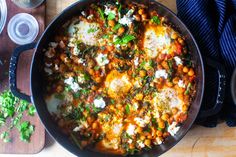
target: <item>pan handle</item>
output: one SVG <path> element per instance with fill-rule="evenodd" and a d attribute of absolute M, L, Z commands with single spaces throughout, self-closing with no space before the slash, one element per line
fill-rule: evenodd
<path fill-rule="evenodd" d="M 29 44 L 23 45 L 16 48 L 13 53 L 10 60 L 9 73 L 9 84 L 11 92 L 17 97 L 21 99 L 26 100 L 29 102 L 31 102 L 31 97 L 23 93 L 21 93 L 17 87 L 17 67 L 20 54 L 28 50 L 33 49 L 36 47 L 36 43 L 31 43 Z"/>
<path fill-rule="evenodd" d="M 217 95 L 216 99 L 215 104 L 211 109 L 203 110 L 200 111 L 198 117 L 199 119 L 211 116 L 217 114 L 222 108 L 223 103 L 225 94 L 226 80 L 226 71 L 223 65 L 218 62 L 211 59 L 207 57 L 205 59 L 205 63 L 209 66 L 210 66 L 216 69 L 218 74 L 218 86 Z"/>

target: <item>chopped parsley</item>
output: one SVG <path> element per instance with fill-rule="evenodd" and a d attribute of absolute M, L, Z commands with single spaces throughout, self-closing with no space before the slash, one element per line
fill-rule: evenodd
<path fill-rule="evenodd" d="M 187 88 L 184 94 L 187 95 L 189 95 L 192 85 L 190 82 L 187 86 Z"/>

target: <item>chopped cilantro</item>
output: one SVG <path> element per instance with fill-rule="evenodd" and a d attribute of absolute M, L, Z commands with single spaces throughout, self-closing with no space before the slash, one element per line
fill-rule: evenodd
<path fill-rule="evenodd" d="M 34 116 L 34 115 L 36 112 L 36 110 L 34 106 L 32 104 L 30 107 L 29 105 L 28 114 L 28 115 L 33 116 Z"/>
<path fill-rule="evenodd" d="M 115 104 L 115 100 L 113 99 L 110 100 L 112 104 Z"/>
<path fill-rule="evenodd" d="M 25 142 L 30 142 L 30 138 L 34 131 L 34 126 L 29 123 L 31 122 L 25 121 L 21 123 L 18 127 L 18 129 L 20 133 L 20 139 Z"/>
<path fill-rule="evenodd" d="M 130 113 L 130 104 L 127 104 L 125 107 L 125 113 L 128 114 Z"/>
<path fill-rule="evenodd" d="M 115 19 L 115 14 L 114 14 L 110 12 L 108 15 L 108 18 L 106 19 L 111 20 Z"/>
<path fill-rule="evenodd" d="M 5 131 L 0 135 L 0 139 L 3 140 L 4 143 L 7 143 L 11 141 L 10 136 L 9 138 L 9 133 Z"/>
<path fill-rule="evenodd" d="M 118 23 L 119 24 L 116 24 L 112 30 L 116 31 L 117 30 L 122 27 L 122 25 Z"/>
<path fill-rule="evenodd" d="M 192 85 L 193 84 L 189 83 L 186 90 L 184 94 L 187 95 L 189 94 L 191 89 Z"/>
<path fill-rule="evenodd" d="M 102 38 L 107 39 L 109 38 L 109 35 L 106 34 L 102 36 Z"/>
<path fill-rule="evenodd" d="M 129 43 L 129 42 L 137 38 L 134 37 L 136 36 L 130 35 L 124 35 L 124 37 L 122 38 L 117 37 L 115 40 L 114 44 L 115 44 L 118 45 L 116 44 L 125 45 Z"/>
<path fill-rule="evenodd" d="M 105 21 L 104 12 L 101 8 L 98 8 L 98 11 L 103 21 L 104 19 Z"/>
<path fill-rule="evenodd" d="M 11 122 L 10 129 L 14 128 L 13 127 L 18 125 L 23 116 L 22 112 L 21 114 L 20 114 L 13 118 Z"/>
<path fill-rule="evenodd" d="M 153 16 L 151 19 L 152 22 L 158 24 L 160 24 L 160 18 L 157 16 Z"/>
<path fill-rule="evenodd" d="M 97 71 L 101 68 L 99 66 L 95 66 L 94 69 L 95 70 Z"/>
<path fill-rule="evenodd" d="M 89 28 L 87 32 L 88 33 L 93 33 L 97 31 L 99 29 L 95 28 Z"/>

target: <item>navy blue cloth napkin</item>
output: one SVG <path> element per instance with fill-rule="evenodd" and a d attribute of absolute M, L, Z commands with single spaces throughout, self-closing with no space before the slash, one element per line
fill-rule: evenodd
<path fill-rule="evenodd" d="M 197 42 L 201 52 L 202 56 L 207 56 L 220 62 L 226 67 L 227 77 L 226 94 L 223 109 L 217 114 L 211 117 L 204 119 L 201 124 L 205 126 L 211 127 L 215 127 L 220 117 L 225 119 L 228 126 L 236 126 L 236 105 L 233 103 L 230 91 L 230 79 L 233 71 L 236 66 L 236 0 L 177 0 L 177 5 L 178 15 L 180 19 L 184 22 L 191 32 L 195 38 Z M 208 84 L 206 81 L 206 85 Z"/>

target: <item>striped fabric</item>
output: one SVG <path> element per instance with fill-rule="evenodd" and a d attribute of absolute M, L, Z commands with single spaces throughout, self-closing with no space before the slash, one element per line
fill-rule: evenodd
<path fill-rule="evenodd" d="M 190 30 L 197 41 L 199 47 L 203 56 L 207 56 L 215 59 L 222 63 L 226 67 L 228 80 L 227 84 L 226 95 L 223 110 L 217 115 L 205 119 L 202 124 L 206 126 L 216 126 L 217 121 L 219 117 L 223 117 L 228 125 L 229 126 L 236 126 L 236 107 L 233 103 L 230 92 L 230 78 L 232 74 L 233 70 L 236 66 L 236 0 L 177 0 L 177 5 L 178 15 L 187 26 Z"/>

